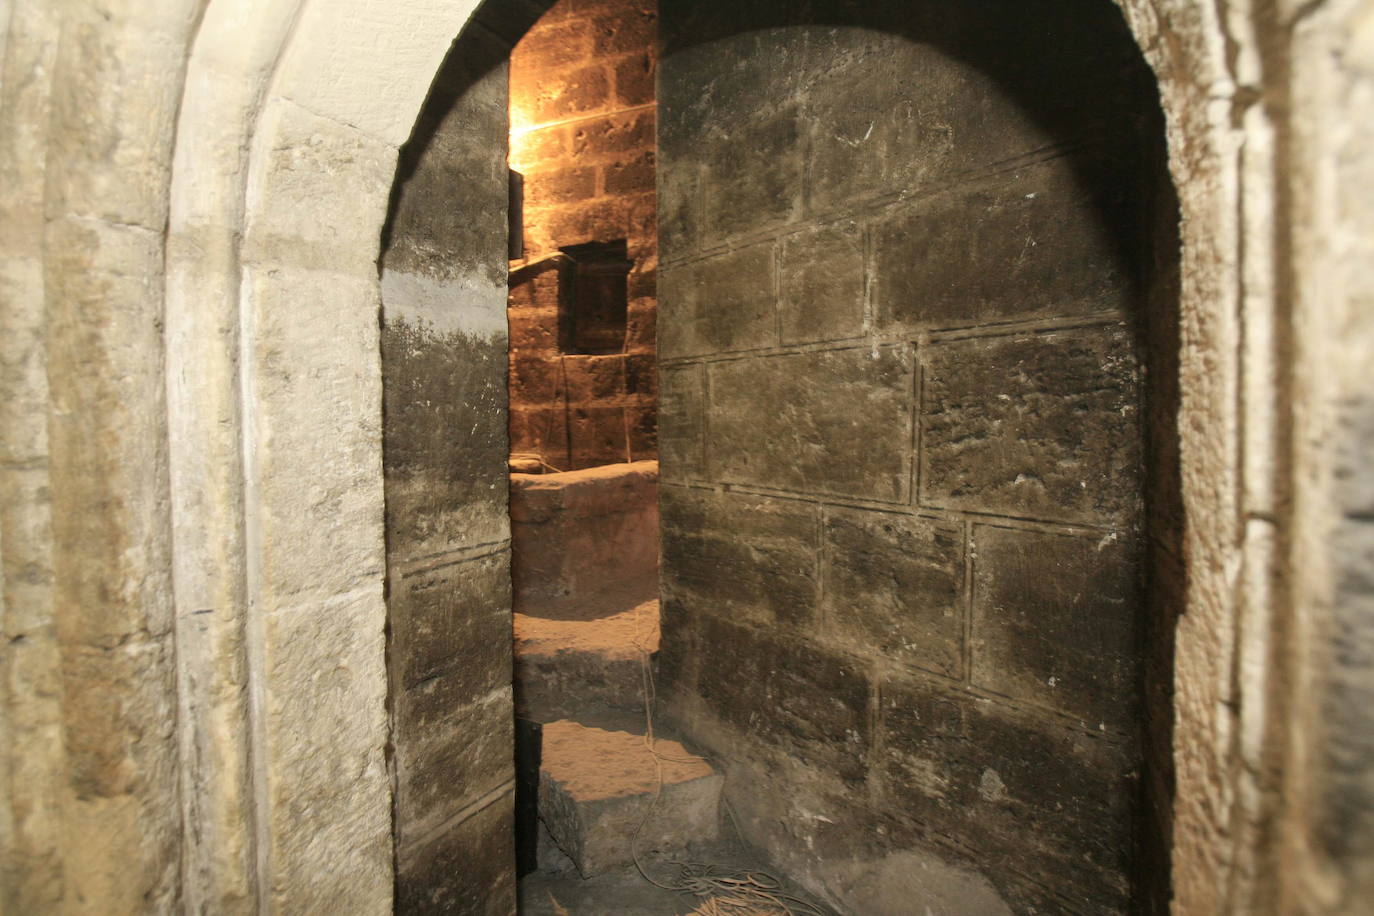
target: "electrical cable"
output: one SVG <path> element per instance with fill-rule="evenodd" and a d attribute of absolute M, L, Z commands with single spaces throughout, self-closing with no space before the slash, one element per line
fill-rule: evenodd
<path fill-rule="evenodd" d="M 676 869 L 675 875 L 661 881 L 650 875 L 641 861 L 637 847 L 639 838 L 658 806 L 664 786 L 663 762 L 708 762 L 708 758 L 700 755 L 678 757 L 662 754 L 657 750 L 653 721 L 653 707 L 656 700 L 656 688 L 648 649 L 641 641 L 642 627 L 636 627 L 635 644 L 640 656 L 641 680 L 645 711 L 645 745 L 655 762 L 656 786 L 652 801 L 631 837 L 631 854 L 635 867 L 644 880 L 660 888 L 696 898 L 700 901 L 689 916 L 827 916 L 826 911 L 807 900 L 782 892 L 780 880 L 766 871 L 708 863 L 670 861 Z M 726 811 L 737 834 L 744 839 L 727 798 L 723 799 Z"/>

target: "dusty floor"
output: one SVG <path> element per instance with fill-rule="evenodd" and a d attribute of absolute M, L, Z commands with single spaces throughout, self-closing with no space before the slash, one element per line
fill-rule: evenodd
<path fill-rule="evenodd" d="M 639 595 L 617 595 L 628 608 L 624 610 L 604 610 L 608 605 L 612 608 L 619 607 L 598 596 L 599 614 L 588 613 L 551 619 L 520 613 L 514 614 L 515 652 L 522 655 L 585 652 L 597 653 L 609 659 L 629 658 L 637 661 L 641 653 L 654 653 L 659 647 L 659 612 L 657 596 L 641 600 Z"/>
<path fill-rule="evenodd" d="M 728 899 L 716 900 L 654 887 L 633 867 L 584 880 L 546 834 L 540 837 L 540 869 L 522 878 L 519 887 L 519 916 L 783 916 L 787 911 L 762 905 L 750 908 L 724 906 Z M 760 856 L 736 838 L 691 848 L 687 857 L 693 862 L 769 872 L 769 866 Z M 646 870 L 660 883 L 670 883 L 679 870 L 670 863 L 644 862 Z M 792 916 L 837 916 L 833 910 L 813 903 L 814 909 L 793 901 Z M 782 878 L 781 892 L 808 902 L 812 899 L 792 882 Z"/>

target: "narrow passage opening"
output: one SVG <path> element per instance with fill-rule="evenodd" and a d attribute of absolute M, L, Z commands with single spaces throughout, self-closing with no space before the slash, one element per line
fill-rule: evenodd
<path fill-rule="evenodd" d="M 621 0 L 586 9 L 566 0 L 554 4 L 515 47 L 510 64 L 510 161 L 513 207 L 509 300 L 510 485 L 517 760 L 516 841 L 523 913 L 583 893 L 582 882 L 633 867 L 628 857 L 633 819 L 655 775 L 653 758 L 646 753 L 642 675 L 648 657 L 658 649 L 658 477 L 656 421 L 655 269 L 656 263 L 654 78 L 656 19 L 654 4 Z M 592 824 L 593 807 L 619 812 L 603 825 Z"/>

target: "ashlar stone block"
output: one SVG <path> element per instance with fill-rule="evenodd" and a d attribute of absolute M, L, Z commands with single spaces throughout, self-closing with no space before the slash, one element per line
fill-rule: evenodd
<path fill-rule="evenodd" d="M 509 553 L 502 552 L 461 562 L 448 562 L 413 570 L 392 569 L 390 611 L 392 665 L 401 685 L 408 689 L 450 668 L 462 676 L 471 688 L 462 692 L 468 701 L 484 696 L 509 678 L 509 657 L 490 648 L 510 633 L 511 583 Z"/>
<path fill-rule="evenodd" d="M 942 688 L 921 677 L 888 680 L 882 684 L 883 756 L 880 766 L 888 808 L 923 831 L 935 831 L 997 863 L 997 870 L 1042 884 L 1050 874 L 1061 897 L 1073 901 L 1072 912 L 1126 913 L 1129 897 L 1130 827 L 1137 769 L 1129 746 L 991 701 Z"/>
<path fill-rule="evenodd" d="M 779 305 L 782 341 L 789 344 L 841 339 L 858 336 L 863 331 L 865 288 L 864 253 L 864 231 L 861 224 L 853 220 L 843 220 L 786 237 L 782 244 L 780 260 L 780 294 Z"/>
<path fill-rule="evenodd" d="M 504 336 L 471 333 L 460 327 L 441 328 L 431 321 L 394 317 L 384 323 L 381 342 L 384 398 L 386 513 L 388 548 L 393 558 L 410 559 L 493 542 L 508 536 L 505 483 L 508 450 L 506 372 L 506 341 Z"/>
<path fill-rule="evenodd" d="M 893 502 L 906 502 L 909 490 L 913 359 L 911 349 L 905 345 L 842 349 L 751 358 L 714 363 L 709 368 L 710 387 L 708 466 L 713 479 L 818 494 L 854 496 Z"/>
<path fill-rule="evenodd" d="M 665 592 L 691 602 L 693 606 L 714 608 L 735 618 L 751 619 L 763 624 L 808 625 L 815 613 L 817 579 L 816 570 L 817 510 L 813 504 L 732 493 L 725 494 L 675 487 L 661 489 L 662 584 Z"/>
<path fill-rule="evenodd" d="M 447 916 L 509 916 L 516 912 L 516 894 L 513 805 L 513 793 L 506 793 L 438 836 L 403 850 L 400 856 L 396 885 L 395 912 L 425 916 L 440 914 Z"/>
<path fill-rule="evenodd" d="M 367 912 L 379 906 L 392 879 L 390 787 L 383 743 L 387 730 L 385 650 L 385 608 L 379 582 L 346 598 L 300 606 L 268 615 L 263 624 L 264 683 L 270 685 L 265 698 L 264 722 L 268 794 L 265 827 L 272 837 L 274 867 L 282 878 L 281 893 L 307 911 L 316 910 L 330 883 L 347 909 Z"/>
<path fill-rule="evenodd" d="M 730 138 L 713 143 L 705 159 L 705 207 L 706 231 L 714 238 L 743 236 L 790 222 L 800 216 L 804 168 L 800 106 L 786 105 L 775 111 L 760 112 L 753 117 L 733 122 Z"/>
<path fill-rule="evenodd" d="M 394 763 L 396 774 L 396 828 L 399 842 L 407 844 L 427 835 L 483 795 L 514 779 L 514 710 L 509 667 L 505 687 L 476 702 L 466 702 L 461 677 L 439 676 L 395 695 L 394 725 Z"/>
<path fill-rule="evenodd" d="M 920 500 L 924 505 L 1064 522 L 1104 523 L 1129 521 L 1139 510 L 1140 441 L 1139 416 L 1139 369 L 1128 332 L 1113 326 L 936 343 L 925 355 L 922 390 Z"/>
<path fill-rule="evenodd" d="M 658 738 L 652 752 L 642 735 L 585 726 L 566 719 L 544 725 L 539 795 L 540 816 L 558 846 L 570 857 L 585 878 L 631 864 L 634 854 L 669 854 L 683 851 L 689 843 L 715 840 L 719 830 L 719 801 L 724 780 L 704 759 L 694 758 L 679 742 Z"/>
<path fill-rule="evenodd" d="M 828 623 L 857 653 L 876 654 L 946 676 L 957 677 L 961 674 L 964 619 L 964 558 L 962 526 L 901 514 L 852 509 L 827 509 L 824 528 L 824 602 Z"/>
<path fill-rule="evenodd" d="M 827 649 L 808 639 L 788 638 L 703 615 L 696 625 L 701 649 L 699 691 L 712 713 L 750 740 L 783 750 L 798 762 L 853 780 L 864 778 L 873 732 L 869 714 L 870 680 L 866 667 L 853 658 Z"/>
<path fill-rule="evenodd" d="M 772 243 L 765 243 L 732 251 L 687 265 L 666 265 L 660 269 L 660 354 L 665 358 L 702 355 L 776 345 L 778 339 L 775 312 L 774 256 Z"/>
<path fill-rule="evenodd" d="M 659 427 L 658 434 L 661 474 L 666 479 L 688 479 L 700 476 L 704 468 L 705 428 L 705 368 L 699 364 L 665 367 L 659 371 Z"/>
<path fill-rule="evenodd" d="M 1093 729 L 1126 729 L 1132 721 L 1137 702 L 1140 653 L 1140 590 L 1136 574 L 1136 544 L 1129 534 L 1083 537 L 980 525 L 975 528 L 972 677 L 975 685 L 1074 716 Z"/>
<path fill-rule="evenodd" d="M 1121 232 L 1099 208 L 1089 190 L 1079 183 L 1072 160 L 1060 157 L 978 185 L 965 185 L 897 207 L 874 228 L 876 317 L 880 327 L 890 332 L 971 326 L 990 321 L 1043 316 L 1067 316 L 1128 309 L 1132 273 L 1123 261 Z"/>

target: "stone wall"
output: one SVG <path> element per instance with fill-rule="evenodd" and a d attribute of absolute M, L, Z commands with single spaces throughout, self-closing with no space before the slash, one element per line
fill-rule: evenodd
<path fill-rule="evenodd" d="M 839 2 L 792 14 L 740 11 L 740 4 L 668 1 L 662 8 L 660 179 L 664 638 L 661 671 L 675 721 L 728 769 L 730 798 L 748 835 L 852 912 L 975 911 L 998 897 L 1015 912 L 1124 912 L 1131 907 L 1144 786 L 1168 809 L 1168 742 L 1146 761 L 1141 746 L 1147 630 L 1169 645 L 1168 623 L 1149 629 L 1144 591 L 1153 561 L 1145 549 L 1145 455 L 1169 449 L 1168 390 L 1147 394 L 1142 378 L 1149 341 L 1170 339 L 1176 218 L 1162 165 L 1162 120 L 1152 78 L 1117 10 L 1101 1 L 922 5 L 876 14 Z M 1171 485 L 1163 477 L 1148 489 L 1151 518 L 1164 512 Z M 1167 900 L 1167 873 L 1141 899 Z M 1160 529 L 1161 551 L 1177 551 L 1177 531 Z M 1147 416 L 1167 431 L 1147 436 Z"/>
<path fill-rule="evenodd" d="M 537 454 L 560 471 L 656 457 L 655 280 L 657 261 L 654 166 L 656 33 L 657 17 L 655 0 L 560 0 L 520 41 L 511 57 L 511 167 L 524 176 L 524 257 L 512 263 L 510 378 L 512 451 Z M 622 353 L 592 355 L 561 352 L 559 338 L 559 273 L 555 264 L 543 260 L 565 246 L 625 239 L 631 262 L 625 342 Z"/>
<path fill-rule="evenodd" d="M 0 202 L 1 398 L 0 533 L 4 748 L 0 748 L 0 908 L 58 913 L 390 911 L 392 863 L 383 630 L 378 244 L 395 162 L 453 38 L 470 18 L 473 0 L 217 0 L 149 5 L 138 0 L 0 0 Z M 1178 437 L 1188 563 L 1186 612 L 1178 618 L 1173 734 L 1178 773 L 1173 844 L 1175 908 L 1186 913 L 1347 913 L 1371 897 L 1368 726 L 1368 586 L 1354 541 L 1368 534 L 1362 449 L 1371 330 L 1369 173 L 1374 159 L 1374 19 L 1366 0 L 1285 3 L 1119 0 L 1159 80 L 1183 222 Z M 119 620 L 117 645 L 91 637 Z"/>
<path fill-rule="evenodd" d="M 0 5 L 5 50 L 0 53 L 0 412 L 0 684 L 5 709 L 0 718 L 0 912 L 120 913 L 173 909 L 181 894 L 181 809 L 176 646 L 183 624 L 172 597 L 172 539 L 163 338 L 163 245 L 180 73 L 194 33 L 197 3 L 172 1 L 151 12 L 136 5 L 6 2 Z"/>
<path fill-rule="evenodd" d="M 511 914 L 515 907 L 513 824 L 514 747 L 511 651 L 510 535 L 507 508 L 506 372 L 508 59 L 514 32 L 488 8 L 462 33 L 441 69 L 399 162 L 384 238 L 381 278 L 384 465 L 390 638 L 388 642 L 398 913 Z"/>

